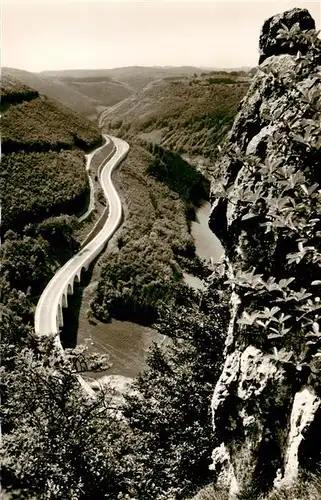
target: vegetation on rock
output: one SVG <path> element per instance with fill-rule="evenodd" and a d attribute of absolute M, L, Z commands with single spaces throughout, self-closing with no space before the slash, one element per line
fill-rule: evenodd
<path fill-rule="evenodd" d="M 321 465 L 320 441 L 313 430 L 320 424 L 320 413 L 317 409 L 320 401 L 320 277 L 320 213 L 321 207 L 319 161 L 320 154 L 321 80 L 321 43 L 314 30 L 302 33 L 296 23 L 279 30 L 278 39 L 292 47 L 306 45 L 306 54 L 289 55 L 277 50 L 260 65 L 231 131 L 218 164 L 221 179 L 213 181 L 211 226 L 226 245 L 226 261 L 215 270 L 230 293 L 230 322 L 226 343 L 226 361 L 213 397 L 213 420 L 216 435 L 222 444 L 213 451 L 213 468 L 217 478 L 229 486 L 233 484 L 249 498 L 257 498 L 261 492 L 269 490 L 278 474 L 280 483 L 290 481 L 297 473 L 298 465 L 314 471 Z M 304 388 L 315 403 L 310 412 L 304 428 L 296 429 L 300 421 L 293 411 L 303 412 L 303 407 L 294 407 L 294 401 Z M 305 434 L 305 441 L 297 440 L 295 451 L 290 450 L 290 436 L 297 431 Z M 229 401 L 238 396 L 237 414 Z M 232 370 L 234 374 L 233 384 L 229 385 L 228 378 Z"/>
<path fill-rule="evenodd" d="M 269 494 L 260 496 L 257 500 L 319 500 L 321 497 L 321 488 L 320 477 L 309 474 L 308 478 L 298 480 L 293 486 L 283 488 L 278 491 L 274 491 Z M 201 490 L 195 497 L 190 500 L 229 500 L 229 492 L 216 487 L 213 484 Z"/>

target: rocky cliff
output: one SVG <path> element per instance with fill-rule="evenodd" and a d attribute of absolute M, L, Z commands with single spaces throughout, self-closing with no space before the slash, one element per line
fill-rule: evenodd
<path fill-rule="evenodd" d="M 218 444 L 213 451 L 212 469 L 217 483 L 229 487 L 231 497 L 244 492 L 252 499 L 274 487 L 291 484 L 303 469 L 317 473 L 321 468 L 321 433 L 316 431 L 321 427 L 321 334 L 319 328 L 321 271 L 320 217 L 321 199 L 320 181 L 321 173 L 321 43 L 315 31 L 315 23 L 306 9 L 294 9 L 268 19 L 264 24 L 260 38 L 260 54 L 258 70 L 244 99 L 217 163 L 217 177 L 212 181 L 210 226 L 225 246 L 225 256 L 212 275 L 212 293 L 220 293 L 229 304 L 229 325 L 226 334 L 225 363 L 212 398 L 213 425 Z"/>

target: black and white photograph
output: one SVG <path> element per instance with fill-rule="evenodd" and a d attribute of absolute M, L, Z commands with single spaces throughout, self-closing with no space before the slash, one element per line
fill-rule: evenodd
<path fill-rule="evenodd" d="M 321 0 L 1 0 L 0 319 L 0 500 L 321 500 Z"/>

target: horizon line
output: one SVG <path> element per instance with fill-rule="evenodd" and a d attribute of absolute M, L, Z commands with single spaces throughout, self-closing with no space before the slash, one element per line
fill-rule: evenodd
<path fill-rule="evenodd" d="M 173 65 L 142 65 L 138 64 L 136 65 L 130 65 L 110 67 L 103 67 L 89 68 L 84 67 L 56 69 L 47 69 L 38 71 L 30 70 L 13 66 L 2 66 L 0 70 L 7 69 L 12 69 L 37 74 L 52 72 L 80 71 L 107 71 L 130 68 L 157 69 L 157 68 L 162 69 L 172 68 L 174 69 L 187 68 L 191 68 L 209 70 L 231 70 L 229 71 L 237 70 L 252 69 L 256 67 L 256 65 L 236 66 L 200 66 L 191 64 Z"/>

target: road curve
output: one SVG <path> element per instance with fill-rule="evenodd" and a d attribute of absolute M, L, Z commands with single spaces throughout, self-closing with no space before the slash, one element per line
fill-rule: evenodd
<path fill-rule="evenodd" d="M 87 218 L 94 209 L 95 207 L 94 185 L 92 179 L 90 175 L 90 167 L 93 156 L 106 146 L 110 141 L 109 137 L 107 135 L 103 134 L 104 139 L 104 143 L 99 147 L 90 153 L 85 155 L 86 161 L 86 167 L 85 167 L 88 174 L 88 178 L 90 186 L 90 197 L 89 204 L 88 208 L 85 213 L 78 218 L 80 222 L 81 222 Z"/>
<path fill-rule="evenodd" d="M 108 218 L 100 232 L 78 253 L 74 256 L 62 267 L 58 270 L 46 287 L 41 296 L 37 305 L 35 315 L 35 333 L 40 336 L 58 333 L 62 324 L 62 307 L 66 307 L 68 294 L 72 294 L 74 282 L 80 281 L 82 271 L 87 270 L 91 262 L 97 257 L 116 230 L 121 222 L 122 210 L 121 201 L 113 184 L 111 178 L 112 171 L 117 167 L 127 154 L 130 146 L 124 141 L 110 135 L 110 139 L 114 142 L 116 149 L 113 157 L 106 162 L 101 171 L 100 182 L 109 206 L 109 213 Z"/>

